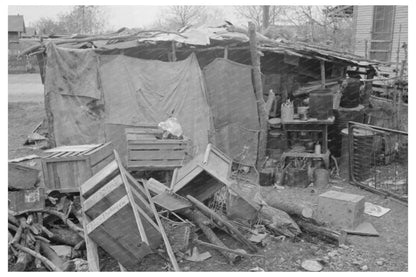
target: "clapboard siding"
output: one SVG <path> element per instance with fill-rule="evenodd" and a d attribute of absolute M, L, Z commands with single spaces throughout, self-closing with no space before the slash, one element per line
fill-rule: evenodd
<path fill-rule="evenodd" d="M 355 46 L 355 54 L 362 56 L 365 56 L 365 40 L 369 41 L 371 38 L 371 34 L 373 14 L 374 6 L 353 6 L 356 11 L 356 15 Z M 369 48 L 369 43 L 368 46 Z"/>
<path fill-rule="evenodd" d="M 361 56 L 365 56 L 365 41 L 368 40 L 368 49 L 370 46 L 371 34 L 372 30 L 373 20 L 374 6 L 354 6 L 354 16 L 355 42 L 354 53 Z M 408 43 L 408 6 L 395 6 L 393 26 L 393 37 L 391 58 L 391 62 L 395 63 L 397 58 L 397 51 L 399 44 L 399 36 L 400 38 L 400 46 L 402 46 L 404 42 Z M 400 49 L 399 56 L 399 61 L 402 61 L 405 57 L 403 49 Z M 399 31 L 401 24 L 401 32 Z"/>
<path fill-rule="evenodd" d="M 402 46 L 404 42 L 408 43 L 408 6 L 396 6 L 394 26 L 393 41 L 392 50 L 392 54 L 391 56 L 392 58 L 391 62 L 396 63 L 397 57 L 397 49 Z M 405 54 L 403 48 L 401 48 L 399 52 L 399 62 L 400 62 L 405 59 Z M 400 47 L 399 45 L 399 40 L 400 41 Z M 401 25 L 401 29 L 400 31 L 400 27 Z"/>

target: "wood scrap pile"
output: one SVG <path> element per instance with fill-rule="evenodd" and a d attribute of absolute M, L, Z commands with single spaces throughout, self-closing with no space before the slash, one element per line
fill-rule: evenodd
<path fill-rule="evenodd" d="M 102 248 L 106 253 L 117 261 L 121 270 L 135 270 L 145 256 L 155 252 L 172 265 L 171 270 L 180 271 L 177 260 L 202 261 L 209 258 L 212 253 L 218 253 L 232 265 L 253 257 L 265 260 L 264 256 L 256 254 L 259 250 L 258 246 L 265 246 L 264 241 L 269 235 L 278 239 L 295 238 L 304 231 L 337 242 L 341 239 L 341 234 L 318 223 L 312 219 L 313 211 L 310 207 L 300 204 L 296 200 L 281 197 L 277 191 L 246 190 L 238 178 L 234 178 L 231 173 L 232 160 L 212 145 L 208 145 L 206 151 L 195 157 L 184 166 L 175 170 L 170 184 L 164 184 L 154 179 L 135 179 L 124 167 L 116 151 L 112 154 L 113 160 L 79 186 L 79 192 L 63 193 L 56 190 L 45 194 L 42 188 L 34 187 L 38 180 L 30 170 L 18 168 L 23 173 L 15 174 L 11 170 L 10 176 L 20 176 L 24 173 L 32 177 L 29 187 L 18 189 L 15 181 L 8 186 L 21 196 L 13 198 L 10 193 L 8 232 L 9 240 L 9 266 L 11 271 L 37 270 L 62 271 L 100 271 L 98 247 Z M 238 243 L 239 248 L 232 247 L 218 235 L 217 230 L 221 230 Z M 11 199 L 18 199 L 27 205 L 13 204 Z M 219 193 L 217 200 L 222 205 L 211 205 Z M 241 212 L 232 214 L 233 208 Z M 200 248 L 210 250 L 202 253 Z"/>

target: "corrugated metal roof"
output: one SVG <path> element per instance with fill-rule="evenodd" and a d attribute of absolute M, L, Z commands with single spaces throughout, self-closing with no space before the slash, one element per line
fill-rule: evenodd
<path fill-rule="evenodd" d="M 8 31 L 11 32 L 25 32 L 25 28 L 24 19 L 22 15 L 9 15 L 8 18 Z"/>

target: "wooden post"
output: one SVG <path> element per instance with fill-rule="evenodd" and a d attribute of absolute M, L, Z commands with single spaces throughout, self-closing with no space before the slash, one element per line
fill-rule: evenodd
<path fill-rule="evenodd" d="M 260 130 L 258 147 L 257 168 L 260 168 L 263 163 L 265 159 L 266 154 L 267 134 L 267 124 L 268 116 L 265 110 L 265 104 L 263 96 L 263 92 L 261 75 L 260 60 L 260 55 L 259 57 L 257 46 L 256 31 L 254 23 L 249 22 L 248 26 L 249 34 L 249 41 L 250 47 L 251 59 L 253 70 L 253 79 L 256 98 L 259 116 Z"/>
<path fill-rule="evenodd" d="M 177 59 L 176 54 L 176 46 L 175 41 L 172 41 L 172 60 L 174 63 Z"/>
<path fill-rule="evenodd" d="M 321 88 L 323 88 L 324 90 L 326 81 L 325 78 L 325 61 L 321 60 L 320 62 L 321 74 Z"/>
<path fill-rule="evenodd" d="M 228 59 L 228 50 L 229 50 L 227 45 L 226 47 L 225 45 L 224 52 L 224 59 Z"/>
<path fill-rule="evenodd" d="M 395 72 L 396 78 L 399 74 L 399 57 L 400 51 L 401 35 L 401 29 L 402 25 L 400 24 L 399 28 L 399 32 L 398 43 L 396 57 L 396 74 Z"/>
<path fill-rule="evenodd" d="M 365 43 L 364 46 L 365 47 L 364 50 L 364 56 L 366 60 L 368 57 L 368 40 L 367 39 L 363 42 Z"/>

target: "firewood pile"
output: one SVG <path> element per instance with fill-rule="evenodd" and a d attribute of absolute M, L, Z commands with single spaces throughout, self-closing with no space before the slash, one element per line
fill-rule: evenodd
<path fill-rule="evenodd" d="M 50 193 L 45 201 L 45 207 L 35 211 L 27 212 L 22 214 L 9 210 L 8 215 L 9 259 L 10 271 L 21 271 L 30 270 L 41 271 L 45 270 L 54 271 L 87 271 L 88 265 L 85 259 L 85 245 L 83 229 L 79 226 L 82 220 L 79 202 L 79 197 L 63 194 L 57 193 Z"/>

